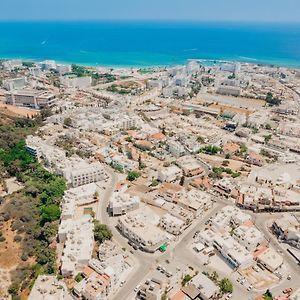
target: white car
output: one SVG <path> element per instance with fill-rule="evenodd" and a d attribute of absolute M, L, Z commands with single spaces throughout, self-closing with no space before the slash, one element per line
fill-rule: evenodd
<path fill-rule="evenodd" d="M 140 287 L 140 285 L 139 285 L 134 288 L 134 292 L 138 292 L 138 291 Z"/>
<path fill-rule="evenodd" d="M 251 291 L 253 288 L 252 284 L 251 286 L 250 284 L 249 287 L 248 286 L 247 291 Z"/>
<path fill-rule="evenodd" d="M 231 299 L 232 298 L 232 294 L 231 293 L 226 296 L 226 300 Z"/>

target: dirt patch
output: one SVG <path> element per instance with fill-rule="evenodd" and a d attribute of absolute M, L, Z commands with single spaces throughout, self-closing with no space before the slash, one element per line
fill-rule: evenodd
<path fill-rule="evenodd" d="M 20 243 L 14 241 L 15 233 L 15 232 L 11 230 L 12 219 L 3 224 L 2 231 L 4 238 L 5 236 L 5 241 L 0 243 L 0 268 L 2 268 L 10 270 L 16 267 L 21 262 L 20 258 L 22 251 L 20 245 Z"/>
<path fill-rule="evenodd" d="M 6 104 L 0 103 L 0 112 L 12 117 L 29 117 L 31 118 L 37 116 L 39 113 L 39 111 L 15 106 Z"/>
<path fill-rule="evenodd" d="M 247 114 L 249 115 L 255 112 L 253 111 L 255 110 L 251 110 L 244 108 L 239 108 L 231 106 L 218 104 L 213 104 L 209 106 L 209 108 L 218 109 L 221 111 L 219 112 L 223 111 L 224 112 L 235 113 L 247 115 Z"/>
<path fill-rule="evenodd" d="M 260 289 L 266 289 L 273 285 L 275 283 L 279 284 L 279 281 L 277 277 L 266 270 L 261 270 L 258 272 L 254 271 L 251 267 L 246 269 L 242 270 L 242 274 L 255 288 Z"/>
<path fill-rule="evenodd" d="M 0 267 L 0 299 L 10 299 L 10 296 L 7 291 L 10 284 L 11 283 L 9 271 L 5 269 L 1 269 Z"/>
<path fill-rule="evenodd" d="M 230 159 L 226 159 L 226 158 L 214 155 L 209 155 L 202 153 L 199 154 L 199 155 L 201 159 L 209 164 L 214 167 L 224 167 L 229 168 L 235 171 L 240 171 L 242 167 L 245 167 L 246 165 L 244 162 L 236 160 Z M 225 166 L 222 164 L 224 160 L 229 162 L 229 164 Z"/>

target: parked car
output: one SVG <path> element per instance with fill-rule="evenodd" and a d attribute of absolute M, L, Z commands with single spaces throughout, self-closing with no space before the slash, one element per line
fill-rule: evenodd
<path fill-rule="evenodd" d="M 257 272 L 261 271 L 260 270 L 256 265 L 254 267 L 253 265 L 253 270 L 255 270 Z"/>
<path fill-rule="evenodd" d="M 292 293 L 293 289 L 291 288 L 287 288 L 283 290 L 284 295 L 285 294 L 289 294 Z"/>
<path fill-rule="evenodd" d="M 138 291 L 140 287 L 140 285 L 138 285 L 134 288 L 134 292 L 138 292 Z"/>

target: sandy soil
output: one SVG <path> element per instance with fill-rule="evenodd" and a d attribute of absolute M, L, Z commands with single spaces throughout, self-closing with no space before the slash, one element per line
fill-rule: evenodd
<path fill-rule="evenodd" d="M 3 235 L 6 239 L 4 242 L 0 243 L 0 268 L 2 268 L 10 270 L 17 266 L 22 261 L 20 260 L 21 250 L 20 243 L 14 242 L 14 238 L 15 234 L 16 233 L 11 230 L 11 220 L 8 220 L 10 221 L 4 223 L 2 230 Z"/>
<path fill-rule="evenodd" d="M 31 117 L 35 116 L 39 114 L 39 111 L 37 110 L 29 109 L 6 104 L 0 103 L 0 113 L 2 110 L 2 112 L 12 116 L 16 116 L 27 117 L 27 116 Z"/>
<path fill-rule="evenodd" d="M 224 167 L 221 163 L 225 160 L 229 161 L 229 165 L 225 167 L 231 168 L 232 170 L 239 171 L 242 166 L 246 166 L 244 165 L 246 164 L 240 161 L 230 159 L 226 159 L 223 157 L 218 156 L 214 155 L 209 155 L 202 153 L 199 154 L 199 155 L 201 159 L 213 166 L 218 167 Z"/>

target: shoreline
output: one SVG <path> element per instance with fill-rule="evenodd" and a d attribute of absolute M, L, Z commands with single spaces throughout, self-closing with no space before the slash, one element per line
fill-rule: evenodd
<path fill-rule="evenodd" d="M 200 58 L 190 58 L 179 60 L 171 64 L 164 63 L 158 64 L 136 64 L 138 65 L 130 64 L 115 64 L 103 63 L 81 62 L 71 61 L 67 60 L 63 60 L 52 58 L 37 58 L 15 57 L 0 57 L 0 60 L 13 60 L 17 59 L 21 60 L 25 62 L 29 62 L 38 63 L 47 60 L 54 60 L 57 64 L 77 65 L 85 67 L 96 68 L 103 68 L 126 69 L 140 69 L 163 68 L 168 68 L 180 65 L 184 65 L 189 61 L 196 61 L 204 63 L 204 64 L 211 63 L 212 65 L 226 63 L 235 63 L 248 64 L 266 67 L 295 69 L 296 70 L 300 70 L 300 61 L 299 65 L 289 64 L 277 62 L 271 62 L 263 61 L 253 58 L 249 58 L 245 57 L 245 60 L 231 59 L 222 59 Z"/>

